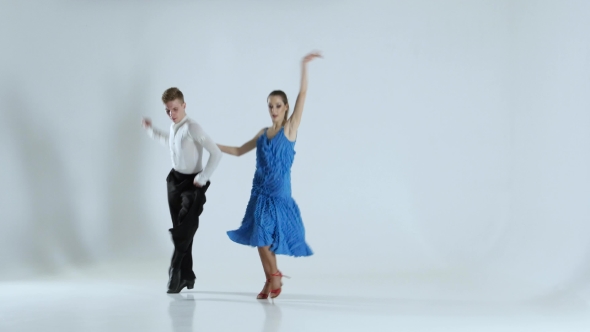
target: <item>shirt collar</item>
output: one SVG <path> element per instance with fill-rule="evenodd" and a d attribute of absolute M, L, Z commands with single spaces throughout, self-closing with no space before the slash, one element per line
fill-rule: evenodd
<path fill-rule="evenodd" d="M 173 124 L 173 128 L 175 132 L 185 123 L 187 122 L 189 118 L 188 115 L 185 115 L 185 116 L 179 123 Z"/>

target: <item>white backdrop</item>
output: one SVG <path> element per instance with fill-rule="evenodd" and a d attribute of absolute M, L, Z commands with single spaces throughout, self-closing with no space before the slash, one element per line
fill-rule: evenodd
<path fill-rule="evenodd" d="M 142 114 L 152 118 L 156 127 L 166 129 L 169 125 L 159 98 L 166 88 L 177 85 L 185 94 L 189 113 L 221 144 L 240 145 L 270 122 L 264 101 L 271 90 L 284 89 L 294 103 L 298 88 L 300 59 L 308 50 L 321 49 L 326 59 L 310 64 L 310 91 L 296 149 L 297 155 L 293 170 L 293 193 L 302 210 L 308 241 L 317 254 L 307 259 L 280 258 L 281 269 L 299 275 L 403 277 L 464 280 L 498 287 L 525 283 L 540 293 L 557 285 L 584 286 L 589 277 L 590 229 L 590 92 L 589 2 L 583 1 L 237 1 L 117 1 L 5 1 L 0 4 L 0 109 L 1 175 L 0 204 L 0 278 L 21 278 L 104 262 L 169 258 L 172 246 L 166 229 L 170 226 L 164 180 L 170 167 L 168 151 L 147 137 L 139 125 Z M 238 158 L 226 155 L 215 172 L 194 250 L 199 269 L 218 274 L 260 273 L 256 251 L 230 242 L 224 232 L 238 227 L 246 206 L 255 165 L 254 153 Z"/>

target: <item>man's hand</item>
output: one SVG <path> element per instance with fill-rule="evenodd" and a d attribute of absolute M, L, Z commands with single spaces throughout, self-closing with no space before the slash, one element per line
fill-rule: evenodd
<path fill-rule="evenodd" d="M 193 183 L 197 188 L 201 188 L 202 186 L 197 180 L 199 177 L 199 175 L 196 175 L 193 181 Z"/>
<path fill-rule="evenodd" d="M 152 124 L 150 119 L 145 117 L 143 118 L 142 119 L 142 126 L 146 129 L 151 128 Z"/>

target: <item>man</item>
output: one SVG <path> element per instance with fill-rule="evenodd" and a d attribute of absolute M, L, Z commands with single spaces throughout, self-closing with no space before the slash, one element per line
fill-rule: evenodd
<path fill-rule="evenodd" d="M 210 185 L 209 179 L 220 161 L 222 154 L 215 142 L 207 135 L 198 123 L 188 117 L 185 110 L 186 106 L 183 94 L 179 89 L 174 87 L 168 89 L 163 93 L 162 98 L 168 116 L 172 121 L 169 133 L 164 133 L 152 127 L 150 118 L 143 118 L 142 123 L 149 136 L 169 146 L 173 167 L 167 178 L 168 200 L 173 226 L 170 230 L 174 246 L 174 251 L 169 271 L 168 293 L 178 293 L 185 287 L 192 290 L 196 278 L 192 268 L 192 243 L 199 224 L 199 219 L 206 201 L 205 193 Z M 207 150 L 210 155 L 205 168 L 202 169 L 203 149 Z"/>

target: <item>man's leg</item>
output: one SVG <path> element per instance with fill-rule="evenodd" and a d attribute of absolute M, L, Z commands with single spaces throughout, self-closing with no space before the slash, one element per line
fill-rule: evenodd
<path fill-rule="evenodd" d="M 181 196 L 183 184 L 181 179 L 176 178 L 174 170 L 171 170 L 166 179 L 167 185 L 167 195 L 170 213 L 173 226 L 174 228 L 178 223 L 178 218 L 180 211 L 182 203 L 182 198 Z"/>
<path fill-rule="evenodd" d="M 191 187 L 181 193 L 181 207 L 178 216 L 178 223 L 170 230 L 175 247 L 175 253 L 172 261 L 171 274 L 171 281 L 169 287 L 169 293 L 176 293 L 186 286 L 192 288 L 195 278 L 194 272 L 192 270 L 192 248 L 193 238 L 199 226 L 199 217 L 203 210 L 203 205 L 206 200 L 205 193 L 208 185 L 204 188 Z"/>
<path fill-rule="evenodd" d="M 189 280 L 195 280 L 196 278 L 193 269 L 192 247 L 194 240 L 191 240 L 191 241 L 188 247 L 185 255 L 182 261 L 181 268 L 181 275 L 182 279 Z"/>
<path fill-rule="evenodd" d="M 182 193 L 182 207 L 179 214 L 179 224 L 181 224 L 185 236 L 178 244 L 178 248 L 182 250 L 183 258 L 181 264 L 181 277 L 185 280 L 193 280 L 196 278 L 193 271 L 192 250 L 193 238 L 199 226 L 199 214 L 200 207 L 199 205 L 201 200 L 199 196 L 203 194 L 199 188 L 194 187 Z"/>
<path fill-rule="evenodd" d="M 174 170 L 172 170 L 166 179 L 167 181 L 168 201 L 169 207 L 173 228 L 179 227 L 179 216 L 182 209 L 182 190 L 185 185 L 186 187 L 186 181 L 183 181 L 175 176 Z M 169 269 L 169 276 L 168 289 L 176 288 L 179 282 L 180 276 L 180 266 L 183 259 L 183 254 L 176 249 L 176 243 L 174 243 L 175 248 L 173 252 Z"/>

